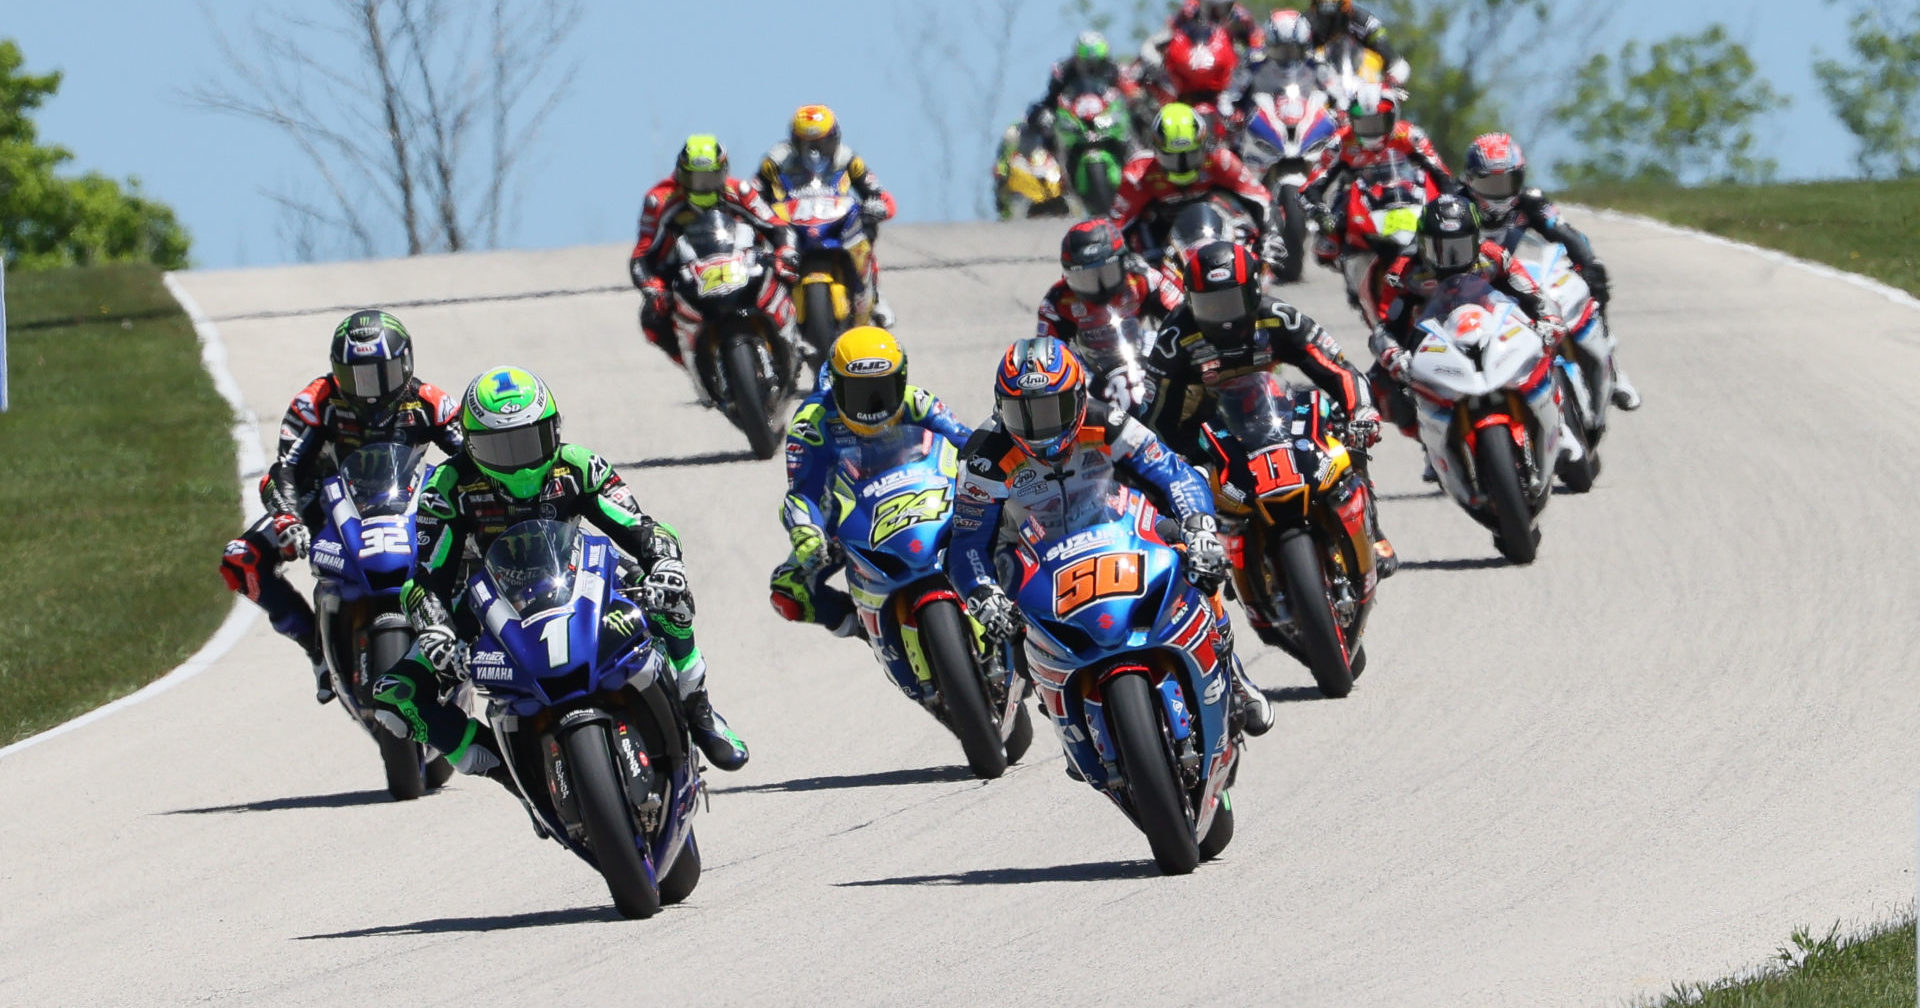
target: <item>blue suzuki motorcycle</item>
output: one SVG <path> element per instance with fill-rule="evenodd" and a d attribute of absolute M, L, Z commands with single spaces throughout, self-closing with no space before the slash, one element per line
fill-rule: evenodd
<path fill-rule="evenodd" d="M 315 578 L 314 607 L 332 687 L 342 709 L 368 732 L 380 749 L 390 795 L 397 800 L 411 800 L 444 783 L 452 772 L 446 762 L 423 745 L 396 737 L 374 721 L 370 684 L 409 652 L 415 635 L 400 605 L 400 591 L 414 562 L 416 472 L 424 456 L 424 448 L 382 442 L 360 448 L 321 483 L 319 492 L 326 519 L 311 543 L 309 561 Z"/>
<path fill-rule="evenodd" d="M 902 424 L 881 437 L 863 440 L 858 454 L 843 458 L 830 489 L 838 511 L 837 538 L 846 561 L 847 582 L 874 653 L 891 679 L 908 697 L 921 704 L 957 736 L 974 775 L 996 779 L 1023 756 L 1031 741 L 1032 731 L 1010 645 L 996 652 L 985 649 L 944 569 L 958 466 L 956 449 L 944 439 L 924 429 Z"/>
<path fill-rule="evenodd" d="M 1080 777 L 1113 800 L 1148 838 L 1157 865 L 1165 874 L 1186 874 L 1225 848 L 1233 835 L 1233 812 L 1227 792 L 1240 751 L 1229 721 L 1231 660 L 1227 641 L 1217 632 L 1215 603 L 1190 586 L 1182 572 L 1178 528 L 1155 512 L 1142 494 L 1108 480 L 1075 490 L 1064 487 L 1056 506 L 1031 512 L 1022 523 L 1016 598 L 1027 620 L 1025 654 L 1036 691 Z"/>
<path fill-rule="evenodd" d="M 700 881 L 701 861 L 691 822 L 703 787 L 699 763 L 664 654 L 649 637 L 643 611 L 619 591 L 621 559 L 610 540 L 567 523 L 537 519 L 515 525 L 493 542 L 469 584 L 465 600 L 485 628 L 469 657 L 470 680 L 488 699 L 488 715 L 518 790 L 544 835 L 551 836 L 600 871 L 619 911 L 629 918 L 651 917 L 662 905 L 682 902 Z"/>

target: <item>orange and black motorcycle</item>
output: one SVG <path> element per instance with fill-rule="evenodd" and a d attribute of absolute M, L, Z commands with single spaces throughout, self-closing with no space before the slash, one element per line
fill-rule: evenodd
<path fill-rule="evenodd" d="M 1218 417 L 1206 427 L 1205 437 L 1212 459 L 1210 478 L 1234 575 L 1234 589 L 1260 639 L 1306 664 L 1324 696 L 1346 697 L 1366 661 L 1360 640 L 1378 587 L 1369 510 L 1373 505 L 1370 486 L 1344 444 L 1333 404 L 1315 388 L 1289 388 L 1270 372 L 1261 372 L 1233 378 L 1216 387 Z"/>

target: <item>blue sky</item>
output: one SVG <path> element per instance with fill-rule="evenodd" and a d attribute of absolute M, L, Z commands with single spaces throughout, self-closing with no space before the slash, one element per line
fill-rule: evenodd
<path fill-rule="evenodd" d="M 508 246 L 541 247 L 627 240 L 641 194 L 670 167 L 672 152 L 689 131 L 714 131 L 729 145 L 737 174 L 746 174 L 800 102 L 825 101 L 840 113 L 847 136 L 899 198 L 904 220 L 969 218 L 978 210 L 997 133 L 1043 86 L 1048 64 L 1069 47 L 1075 26 L 1048 0 L 1021 4 L 1010 44 L 1003 44 L 992 24 L 998 0 L 968 2 L 816 0 L 801 4 L 755 0 L 722 6 L 623 0 L 586 0 L 586 14 L 569 52 L 582 66 L 566 101 L 546 120 L 525 174 Z M 312 177 L 291 144 L 269 128 L 196 108 L 183 92 L 226 71 L 213 41 L 210 17 L 235 36 L 265 3 L 187 0 L 15 0 L 0 30 L 21 43 L 30 73 L 60 68 L 66 75 L 61 91 L 39 116 L 42 138 L 74 150 L 78 167 L 140 178 L 148 194 L 174 205 L 193 234 L 195 265 L 216 267 L 286 262 L 278 212 L 262 189 L 312 190 Z M 1811 68 L 1816 48 L 1838 56 L 1845 43 L 1844 11 L 1822 4 L 1740 0 L 1620 0 L 1601 44 L 1610 51 L 1631 34 L 1652 39 L 1722 21 L 1753 53 L 1764 74 L 1795 103 L 1768 121 L 1762 142 L 1788 179 L 1850 174 L 1852 145 L 1818 95 Z M 973 73 L 984 74 L 1003 59 L 1005 83 L 994 97 L 925 42 L 930 17 Z M 930 111 L 917 85 L 916 62 L 938 83 L 937 114 Z M 955 125 L 944 133 L 934 123 L 942 117 Z"/>

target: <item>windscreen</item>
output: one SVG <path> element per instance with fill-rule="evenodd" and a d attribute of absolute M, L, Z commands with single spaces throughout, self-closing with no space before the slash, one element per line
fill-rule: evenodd
<path fill-rule="evenodd" d="M 571 599 L 578 570 L 577 553 L 578 531 L 574 524 L 542 519 L 519 523 L 496 539 L 486 552 L 484 563 L 486 575 L 503 598 L 523 617 L 564 605 Z"/>
<path fill-rule="evenodd" d="M 1433 319 L 1444 319 L 1456 309 L 1466 304 L 1476 304 L 1490 311 L 1495 310 L 1499 302 L 1504 299 L 1487 280 L 1475 274 L 1467 273 L 1447 278 L 1437 287 L 1428 301 L 1419 321 L 1424 322 Z"/>
<path fill-rule="evenodd" d="M 1268 445 L 1289 441 L 1292 404 L 1286 388 L 1273 373 L 1264 371 L 1247 374 L 1228 380 L 1215 387 L 1218 417 L 1229 432 L 1249 451 Z"/>
<path fill-rule="evenodd" d="M 415 493 L 414 476 L 425 454 L 424 446 L 409 446 L 396 443 L 376 443 L 364 446 L 350 455 L 340 467 L 340 473 L 358 513 L 364 518 L 404 513 Z"/>
<path fill-rule="evenodd" d="M 1128 491 L 1109 477 L 1104 479 L 1060 481 L 1059 493 L 1027 503 L 1020 529 L 1022 538 L 1037 550 L 1044 551 L 1045 544 L 1095 526 L 1119 520 L 1126 515 L 1131 498 Z"/>
<path fill-rule="evenodd" d="M 906 423 L 896 423 L 875 437 L 861 438 L 857 449 L 842 454 L 841 467 L 850 479 L 857 481 L 874 478 L 896 468 L 923 460 L 931 454 L 936 435 L 926 429 Z"/>

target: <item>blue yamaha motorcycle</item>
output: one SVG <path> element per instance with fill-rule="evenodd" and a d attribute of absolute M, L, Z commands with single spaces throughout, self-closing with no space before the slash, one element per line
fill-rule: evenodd
<path fill-rule="evenodd" d="M 313 603 L 332 687 L 342 709 L 365 729 L 379 747 L 390 793 L 395 800 L 411 800 L 444 783 L 452 772 L 447 763 L 424 745 L 396 737 L 374 721 L 370 684 L 409 652 L 415 635 L 400 605 L 400 592 L 414 562 L 417 474 L 425 449 L 383 442 L 358 449 L 321 483 L 319 492 L 326 519 L 311 543 L 309 561 L 316 580 Z"/>
<path fill-rule="evenodd" d="M 1023 701 L 1025 686 L 1015 670 L 1011 646 L 994 651 L 986 649 L 944 570 L 958 466 L 954 446 L 927 430 L 902 424 L 879 438 L 864 439 L 858 452 L 843 458 L 830 490 L 838 508 L 837 539 L 846 560 L 846 578 L 873 651 L 892 681 L 909 697 L 924 707 L 958 736 L 973 774 L 995 779 L 1025 754 L 1033 733 Z"/>
<path fill-rule="evenodd" d="M 1017 600 L 1026 618 L 1025 655 L 1042 707 L 1050 714 L 1078 776 L 1113 800 L 1147 837 L 1161 872 L 1184 875 L 1225 848 L 1233 835 L 1233 812 L 1227 792 L 1240 751 L 1229 721 L 1231 657 L 1217 626 L 1215 603 L 1190 586 L 1184 576 L 1175 523 L 1159 517 L 1142 494 L 1110 481 L 1063 493 L 1056 507 L 1031 513 L 1021 527 Z"/>
<path fill-rule="evenodd" d="M 468 586 L 466 601 L 485 627 L 469 658 L 470 681 L 488 698 L 488 715 L 517 788 L 540 828 L 601 872 L 619 912 L 641 919 L 688 897 L 700 879 L 701 861 L 691 822 L 703 786 L 699 762 L 664 653 L 651 640 L 642 610 L 620 592 L 619 555 L 610 540 L 562 521 L 536 520 L 519 523 L 494 540 Z"/>

